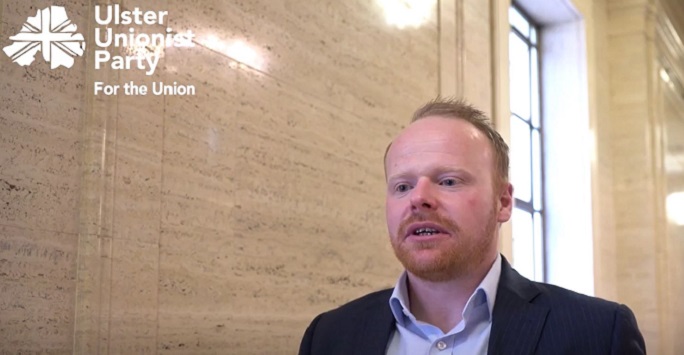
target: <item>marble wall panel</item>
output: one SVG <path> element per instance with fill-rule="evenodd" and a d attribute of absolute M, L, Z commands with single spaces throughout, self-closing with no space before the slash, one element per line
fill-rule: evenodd
<path fill-rule="evenodd" d="M 607 29 L 607 34 L 610 36 L 614 36 L 634 34 L 645 35 L 645 30 L 647 26 L 648 13 L 648 8 L 640 4 L 634 4 L 621 7 L 613 8 L 608 11 L 608 17 L 612 24 Z"/>
<path fill-rule="evenodd" d="M 663 316 L 666 320 L 665 327 L 667 327 L 671 342 L 669 346 L 670 353 L 675 354 L 684 350 L 684 342 L 679 335 L 684 331 L 684 307 L 680 301 L 681 297 L 684 293 L 684 265 L 681 261 L 684 256 L 684 225 L 668 218 L 665 241 L 666 263 L 666 270 L 668 274 L 662 287 L 665 289 L 665 299 L 668 308 Z M 663 93 L 663 101 L 662 110 L 664 130 L 664 139 L 663 146 L 665 158 L 665 165 L 666 195 L 684 192 L 684 118 L 684 100 L 682 89 L 661 80 L 661 86 Z M 666 211 L 666 214 L 678 213 L 676 211 Z"/>
<path fill-rule="evenodd" d="M 341 2 L 330 1 L 314 2 L 291 1 L 275 3 L 267 1 L 234 2 L 214 1 L 198 3 L 183 1 L 169 1 L 169 13 L 183 13 L 170 21 L 171 27 L 181 30 L 192 29 L 197 33 L 199 42 L 221 53 L 235 53 L 229 48 L 238 40 L 253 48 L 256 54 L 253 67 L 292 85 L 302 92 L 373 119 L 386 119 L 413 110 L 415 105 L 438 93 L 438 46 L 436 6 L 425 25 L 417 29 L 410 28 L 400 29 L 386 24 L 382 8 L 374 2 L 361 1 Z"/>
<path fill-rule="evenodd" d="M 491 117 L 492 111 L 492 68 L 490 7 L 488 1 L 466 0 L 463 4 L 463 15 L 462 19 L 464 28 L 463 67 L 463 94 L 466 99 Z"/>
<path fill-rule="evenodd" d="M 165 62 L 168 81 L 174 80 L 184 84 L 196 85 L 198 95 L 185 97 L 168 97 L 165 105 L 167 114 L 164 129 L 162 200 L 162 231 L 159 247 L 159 315 L 157 347 L 158 352 L 218 351 L 227 347 L 216 347 L 227 340 L 219 332 L 228 323 L 225 319 L 205 318 L 198 314 L 223 315 L 230 314 L 231 305 L 238 300 L 233 286 L 226 277 L 228 268 L 233 259 L 232 251 L 239 247 L 234 239 L 232 213 L 234 202 L 234 152 L 237 133 L 234 128 L 235 109 L 239 104 L 235 99 L 235 70 L 229 65 L 233 62 L 203 47 L 192 49 L 169 49 Z M 211 328 L 220 323 L 223 327 Z"/>
<path fill-rule="evenodd" d="M 439 78 L 439 94 L 443 96 L 451 96 L 462 95 L 463 89 L 462 83 L 463 71 L 463 67 L 462 58 L 459 54 L 461 50 L 463 38 L 463 21 L 457 21 L 457 17 L 462 13 L 462 3 L 454 0 L 444 0 L 439 2 L 439 67 L 440 71 Z"/>
<path fill-rule="evenodd" d="M 78 238 L 72 234 L 29 229 L 0 225 L 0 293 L 0 354 L 30 353 L 39 353 L 45 350 L 56 353 L 67 353 L 71 351 L 73 337 L 76 266 L 76 251 Z"/>
<path fill-rule="evenodd" d="M 79 159 L 80 150 L 78 132 L 84 95 L 83 86 L 85 71 L 85 60 L 78 58 L 71 69 L 62 68 L 51 70 L 39 52 L 31 68 L 23 67 L 11 62 L 3 53 L 0 63 L 0 106 L 4 107 L 0 113 L 0 182 L 3 186 L 0 190 L 0 219 L 3 223 L 30 228 L 40 227 L 47 230 L 71 233 L 77 233 L 77 218 Z M 3 8 L 2 26 L 0 26 L 0 38 L 7 38 L 16 34 L 27 17 L 36 15 L 37 10 L 46 4 L 41 1 L 6 1 L 1 4 Z M 86 27 L 85 13 L 88 6 L 70 6 L 69 15 L 81 31 Z"/>
<path fill-rule="evenodd" d="M 260 319 L 254 316 L 244 317 L 228 315 L 214 311 L 205 314 L 197 313 L 180 315 L 176 317 L 181 322 L 168 325 L 165 329 L 175 335 L 169 341 L 162 337 L 164 333 L 160 333 L 161 341 L 159 345 L 159 354 L 224 354 L 228 351 L 237 354 L 256 355 L 272 353 L 295 354 L 299 345 L 299 339 L 285 338 L 280 334 L 288 332 L 295 325 L 288 321 L 274 321 L 270 319 Z M 268 329 L 269 334 L 265 335 L 264 329 Z"/>
<path fill-rule="evenodd" d="M 81 173 L 81 193 L 79 207 L 79 219 L 80 229 L 78 246 L 76 302 L 73 349 L 73 353 L 106 353 L 108 347 L 110 296 L 112 274 L 111 264 L 112 234 L 114 230 L 114 189 L 116 141 L 115 127 L 118 113 L 116 102 L 105 96 L 89 96 L 84 112 L 84 120 L 81 138 L 83 149 Z M 95 80 L 115 81 L 117 77 L 111 71 L 90 69 L 88 75 Z M 92 95 L 92 82 L 87 90 Z"/>
<path fill-rule="evenodd" d="M 140 241 L 114 238 L 112 248 L 112 256 L 110 297 L 108 336 L 107 353 L 118 354 L 151 354 L 156 353 L 157 328 L 158 287 L 159 247 L 158 243 L 145 243 Z"/>
<path fill-rule="evenodd" d="M 196 86 L 196 96 L 168 97 L 164 105 L 166 111 L 163 141 L 163 170 L 161 215 L 161 233 L 159 241 L 159 269 L 158 334 L 156 348 L 157 352 L 220 352 L 227 339 L 219 333 L 228 322 L 223 316 L 230 315 L 237 298 L 234 286 L 225 275 L 234 259 L 232 251 L 239 247 L 234 238 L 232 212 L 234 204 L 234 156 L 236 136 L 234 125 L 235 107 L 240 104 L 235 100 L 235 68 L 231 68 L 232 61 L 203 47 L 190 48 L 169 48 L 165 60 L 166 82 L 175 81 Z"/>
<path fill-rule="evenodd" d="M 607 7 L 609 11 L 617 10 L 627 8 L 638 6 L 643 6 L 653 2 L 649 0 L 606 0 Z"/>
<path fill-rule="evenodd" d="M 589 99 L 595 106 L 594 116 L 590 118 L 594 132 L 596 145 L 595 152 L 593 183 L 595 188 L 592 192 L 594 200 L 599 202 L 593 205 L 594 212 L 595 258 L 595 295 L 607 299 L 620 300 L 616 290 L 615 279 L 617 274 L 616 265 L 617 254 L 616 245 L 614 204 L 613 197 L 613 174 L 611 140 L 610 99 L 610 68 L 607 56 L 601 54 L 608 45 L 607 24 L 607 10 L 605 1 L 592 1 L 593 33 L 587 33 L 593 37 L 594 48 L 586 48 L 591 58 L 595 59 L 594 71 L 589 73 L 589 80 L 594 82 L 595 87 L 594 96 L 590 95 Z"/>
<path fill-rule="evenodd" d="M 158 242 L 160 230 L 160 219 L 163 140 L 165 117 L 165 96 L 155 95 L 150 91 L 145 95 L 137 95 L 132 91 L 126 92 L 125 87 L 128 83 L 146 87 L 151 91 L 153 84 L 165 82 L 164 59 L 163 48 L 159 48 L 162 54 L 159 65 L 154 72 L 149 75 L 147 69 L 118 70 L 107 68 L 100 71 L 109 71 L 110 80 L 102 81 L 106 84 L 118 84 L 122 89 L 120 94 L 109 98 L 116 111 L 112 124 L 108 128 L 108 135 L 113 137 L 113 169 L 112 186 L 113 194 L 112 208 L 113 228 L 110 232 L 112 238 L 134 240 L 149 244 Z M 113 26 L 115 33 L 125 32 L 130 27 L 137 32 L 149 34 L 166 32 L 164 27 L 154 25 L 128 26 Z M 118 48 L 112 51 L 114 55 L 127 55 L 126 51 Z M 149 47 L 142 50 L 145 56 L 151 54 Z M 94 115 L 101 115 L 100 111 L 94 111 Z"/>
<path fill-rule="evenodd" d="M 24 67 L 14 64 L 3 52 L 0 56 L 0 226 L 0 315 L 0 353 L 69 353 L 73 343 L 78 231 L 81 150 L 79 132 L 85 95 L 84 91 L 85 63 L 84 58 L 77 58 L 71 69 L 62 68 L 51 70 L 39 51 L 32 66 Z M 9 44 L 8 38 L 16 34 L 28 17 L 36 15 L 37 10 L 50 5 L 65 5 L 65 1 L 50 3 L 43 1 L 1 1 L 0 6 L 0 36 L 3 47 Z M 70 4 L 68 14 L 81 31 L 86 27 L 87 4 Z"/>
<path fill-rule="evenodd" d="M 616 250 L 616 289 L 620 301 L 626 303 L 635 311 L 649 351 L 656 353 L 668 353 L 667 347 L 670 342 L 662 315 L 667 306 L 663 301 L 662 278 L 667 276 L 660 272 L 662 261 L 663 223 L 658 203 L 662 186 L 662 172 L 658 171 L 659 151 L 656 143 L 659 117 L 655 113 L 654 107 L 657 103 L 653 83 L 655 69 L 652 64 L 655 48 L 649 38 L 652 24 L 647 20 L 651 10 L 647 4 L 627 7 L 608 7 L 609 46 L 607 51 L 610 67 L 611 108 L 611 145 L 613 165 L 613 180 Z"/>
<path fill-rule="evenodd" d="M 296 305 L 281 304 L 278 300 L 296 287 L 297 279 L 293 277 L 287 278 L 290 272 L 285 264 L 272 266 L 264 264 L 255 244 L 261 242 L 255 239 L 249 240 L 222 233 L 206 231 L 188 232 L 170 229 L 164 231 L 160 269 L 159 330 L 158 352 L 163 353 L 225 353 L 226 349 L 242 354 L 277 352 L 294 352 L 299 339 L 291 335 L 294 329 L 300 327 L 301 319 L 297 323 L 288 319 Z M 263 336 L 264 332 L 269 333 L 268 337 Z"/>
<path fill-rule="evenodd" d="M 165 60 L 166 82 L 171 83 L 175 81 L 184 85 L 194 85 L 197 91 L 195 96 L 168 96 L 165 102 L 165 113 L 163 158 L 164 180 L 162 184 L 163 194 L 189 198 L 199 198 L 219 205 L 232 202 L 233 188 L 232 181 L 238 172 L 234 170 L 234 154 L 238 132 L 235 129 L 235 119 L 240 102 L 236 92 L 236 69 L 230 66 L 235 62 L 198 45 L 194 48 L 168 48 Z"/>
<path fill-rule="evenodd" d="M 154 243 L 158 242 L 161 216 L 160 212 L 161 164 L 161 147 L 156 151 L 146 151 L 144 147 L 118 142 L 117 146 L 114 207 L 114 227 L 111 235 L 116 238 L 142 241 L 148 243 Z M 145 121 L 146 113 L 133 109 L 127 109 L 119 115 L 131 115 Z M 157 136 L 161 142 L 161 132 L 158 132 Z M 161 123 L 157 129 L 161 130 Z M 124 124 L 121 120 L 118 124 Z M 137 125 L 142 126 L 143 122 Z"/>
<path fill-rule="evenodd" d="M 104 64 L 101 69 L 89 68 L 87 89 L 89 106 L 83 111 L 86 117 L 82 135 L 84 147 L 84 183 L 81 210 L 82 235 L 79 245 L 79 286 L 76 307 L 77 323 L 75 327 L 74 351 L 78 353 L 151 353 L 156 349 L 157 289 L 158 242 L 160 233 L 162 135 L 164 114 L 163 96 L 140 96 L 130 95 L 124 91 L 124 84 L 130 82 L 147 85 L 162 77 L 160 68 L 152 77 L 139 70 L 119 70 Z M 94 94 L 94 82 L 120 86 L 119 95 Z M 158 26 L 132 26 L 136 31 L 148 33 L 163 32 Z M 112 56 L 126 54 L 119 48 L 109 50 Z M 113 25 L 114 32 L 125 32 L 127 28 Z"/>

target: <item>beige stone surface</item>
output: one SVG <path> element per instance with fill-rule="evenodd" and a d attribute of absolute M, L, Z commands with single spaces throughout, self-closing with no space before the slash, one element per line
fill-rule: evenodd
<path fill-rule="evenodd" d="M 590 15 L 587 22 L 587 52 L 589 59 L 588 67 L 590 114 L 590 128 L 593 132 L 595 141 L 595 155 L 592 164 L 592 185 L 594 240 L 594 282 L 596 295 L 608 299 L 614 300 L 618 298 L 615 282 L 617 259 L 615 228 L 615 217 L 613 195 L 613 173 L 611 139 L 611 120 L 605 118 L 610 117 L 611 109 L 610 101 L 611 95 L 609 58 L 602 53 L 608 45 L 606 1 L 589 1 L 589 4 L 577 4 L 584 16 Z"/>
<path fill-rule="evenodd" d="M 31 71 L 14 64 L 2 53 L 0 61 L 0 337 L 0 353 L 69 353 L 72 348 L 75 320 L 74 316 L 80 184 L 80 142 L 79 131 L 84 90 L 85 63 L 77 61 L 69 71 L 64 68 L 50 70 L 39 52 Z M 35 16 L 38 6 L 44 6 L 40 1 L 1 1 L 0 6 L 0 37 L 4 48 L 8 37 L 17 33 L 28 16 Z M 85 25 L 85 5 L 73 6 L 69 15 L 81 30 Z"/>
<path fill-rule="evenodd" d="M 120 354 L 142 354 L 155 353 L 157 347 L 156 340 L 158 324 L 157 316 L 159 267 L 159 244 L 117 238 L 113 240 L 112 251 L 109 327 L 107 353 Z"/>
<path fill-rule="evenodd" d="M 85 64 L 77 61 L 69 71 L 63 67 L 51 71 L 38 52 L 35 64 L 30 71 L 11 63 L 3 51 L 0 69 L 0 104 L 2 111 L 0 118 L 0 149 L 3 153 L 0 157 L 0 218 L 3 224 L 27 228 L 39 226 L 44 229 L 58 232 L 77 233 L 79 158 L 80 149 L 78 130 L 81 117 L 80 112 L 84 94 L 83 87 Z M 40 2 L 24 2 L 4 1 L 2 22 L 0 28 L 0 38 L 7 38 L 17 33 L 26 17 L 36 15 L 36 6 L 31 10 L 29 5 Z M 74 7 L 70 14 L 80 29 L 85 27 L 84 6 Z"/>
<path fill-rule="evenodd" d="M 76 270 L 75 266 L 77 241 L 77 237 L 73 234 L 0 225 L 0 295 L 0 353 L 39 353 L 46 348 L 55 353 L 67 353 L 71 350 L 74 325 L 74 303 Z"/>
<path fill-rule="evenodd" d="M 197 36 L 194 48 L 165 48 L 156 74 L 147 77 L 142 71 L 93 70 L 93 47 L 69 69 L 50 70 L 38 53 L 35 65 L 23 69 L 0 54 L 0 337 L 0 353 L 121 353 L 234 354 L 295 353 L 305 327 L 316 314 L 376 289 L 392 286 L 400 270 L 387 240 L 384 218 L 382 155 L 388 141 L 405 125 L 414 107 L 439 93 L 460 93 L 487 112 L 496 112 L 493 101 L 492 1 L 468 0 L 436 3 L 424 26 L 400 28 L 387 24 L 383 10 L 376 1 L 153 1 L 124 1 L 124 7 L 169 11 L 168 25 L 176 31 L 192 30 Z M 600 237 L 596 251 L 598 295 L 628 303 L 636 312 L 652 353 L 676 353 L 678 338 L 660 331 L 666 326 L 681 327 L 683 282 L 681 228 L 663 224 L 657 208 L 659 191 L 677 191 L 684 186 L 679 176 L 667 175 L 667 184 L 659 186 L 657 136 L 643 133 L 654 129 L 653 68 L 652 6 L 640 1 L 585 0 L 582 9 L 591 8 L 590 90 L 596 138 L 595 189 L 600 192 L 594 217 Z M 196 96 L 94 96 L 94 81 L 122 84 L 164 82 L 196 85 Z M 49 5 L 43 1 L 0 0 L 0 44 L 39 8 Z M 62 1 L 50 5 L 65 5 L 80 31 L 93 31 L 92 6 L 105 1 Z M 165 31 L 163 26 L 134 27 L 143 32 Z M 666 154 L 679 154 L 677 144 L 666 146 Z M 254 50 L 236 54 L 235 43 Z M 672 133 L 666 140 L 676 143 L 682 136 Z"/>
<path fill-rule="evenodd" d="M 681 74 L 684 69 L 684 50 L 672 43 L 662 43 L 661 48 L 666 49 L 659 64 L 673 76 L 669 81 L 661 80 L 659 85 L 662 95 L 662 105 L 658 111 L 662 116 L 662 146 L 664 158 L 663 163 L 666 195 L 684 192 L 684 114 L 684 92 L 681 86 L 674 84 L 675 79 L 681 83 Z M 662 245 L 661 269 L 663 274 L 662 282 L 664 290 L 662 300 L 665 306 L 661 316 L 663 327 L 666 331 L 666 339 L 672 339 L 664 344 L 663 349 L 674 355 L 684 349 L 684 341 L 680 335 L 684 330 L 684 306 L 681 301 L 681 296 L 684 292 L 684 264 L 681 260 L 684 256 L 684 227 L 669 218 L 664 232 L 665 236 Z M 675 27 L 678 22 L 682 20 L 669 15 L 667 21 L 662 21 L 659 25 L 670 23 L 673 27 L 667 26 L 671 30 L 677 28 L 679 31 L 664 38 L 658 37 L 659 41 L 665 42 L 682 36 L 682 28 Z M 684 11 L 684 5 L 677 8 L 668 8 L 668 15 Z M 667 215 L 677 213 L 678 211 L 665 210 Z M 671 51 L 677 47 L 679 51 Z M 668 30 L 663 29 L 659 34 Z"/>
<path fill-rule="evenodd" d="M 485 112 L 490 117 L 492 113 L 492 76 L 490 8 L 489 1 L 469 0 L 463 0 L 463 17 L 457 20 L 463 21 L 464 35 L 463 55 L 463 97 Z"/>
<path fill-rule="evenodd" d="M 115 125 L 109 131 L 115 130 L 116 141 L 114 145 L 115 153 L 113 159 L 114 166 L 113 189 L 113 227 L 111 234 L 113 238 L 139 241 L 145 243 L 158 243 L 160 228 L 163 139 L 166 108 L 164 96 L 156 96 L 149 94 L 145 96 L 119 96 L 116 102 L 116 110 Z M 162 68 L 158 68 L 153 75 L 148 76 L 142 71 L 121 71 L 116 82 L 122 85 L 132 82 L 138 85 L 151 86 L 153 82 L 165 82 L 165 74 Z M 143 27 L 140 31 L 154 32 Z"/>
<path fill-rule="evenodd" d="M 661 331 L 658 313 L 659 305 L 655 300 L 659 291 L 656 276 L 656 249 L 658 217 L 655 213 L 654 204 L 656 200 L 655 190 L 658 183 L 656 173 L 653 169 L 654 152 L 651 145 L 650 135 L 654 128 L 647 108 L 650 103 L 648 80 L 648 45 L 643 34 L 611 36 L 609 47 L 609 61 L 611 68 L 611 142 L 613 155 L 612 159 L 614 172 L 613 179 L 615 217 L 616 249 L 619 254 L 616 260 L 616 286 L 619 301 L 629 304 L 639 318 L 639 323 L 650 351 L 659 353 Z"/>
<path fill-rule="evenodd" d="M 609 2 L 607 14 L 610 100 L 611 132 L 609 137 L 613 157 L 607 161 L 612 164 L 613 174 L 612 182 L 615 225 L 615 248 L 616 272 L 613 280 L 604 277 L 605 282 L 614 285 L 618 300 L 627 304 L 635 311 L 650 353 L 667 354 L 678 354 L 684 349 L 678 338 L 682 328 L 678 319 L 682 308 L 672 299 L 681 298 L 683 279 L 680 273 L 682 256 L 676 229 L 667 225 L 664 208 L 666 194 L 677 189 L 671 185 L 678 178 L 667 172 L 665 162 L 675 156 L 671 142 L 684 140 L 682 133 L 676 129 L 678 120 L 672 117 L 681 116 L 683 105 L 679 102 L 666 101 L 667 88 L 663 89 L 659 76 L 663 58 L 674 56 L 679 58 L 665 63 L 681 63 L 681 42 L 675 46 L 663 44 L 662 30 L 655 31 L 671 13 L 665 12 L 658 2 L 634 2 L 625 3 Z M 682 69 L 671 67 L 673 75 Z M 668 53 L 669 48 L 675 48 L 676 54 Z M 663 108 L 663 101 L 670 103 Z"/>
<path fill-rule="evenodd" d="M 400 29 L 386 24 L 382 9 L 377 3 L 360 0 L 340 2 L 333 1 L 299 2 L 246 1 L 242 2 L 210 1 L 168 1 L 169 13 L 184 15 L 170 17 L 170 27 L 183 31 L 190 28 L 197 33 L 198 42 L 224 55 L 237 40 L 250 45 L 261 58 L 259 68 L 263 72 L 291 85 L 299 91 L 370 119 L 381 119 L 390 116 L 403 115 L 427 97 L 438 93 L 438 34 L 436 12 L 421 29 Z"/>

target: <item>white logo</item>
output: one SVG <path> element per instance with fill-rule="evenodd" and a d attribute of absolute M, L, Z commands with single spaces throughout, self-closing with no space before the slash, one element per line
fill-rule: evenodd
<path fill-rule="evenodd" d="M 2 49 L 13 61 L 22 66 L 30 65 L 34 61 L 36 53 L 41 50 L 45 61 L 51 63 L 51 70 L 63 66 L 70 69 L 73 65 L 75 56 L 80 56 L 84 55 L 85 43 L 83 35 L 76 32 L 77 26 L 68 19 L 64 7 L 58 6 L 51 6 L 37 12 L 36 16 L 28 18 L 18 34 L 10 38 L 14 43 Z"/>

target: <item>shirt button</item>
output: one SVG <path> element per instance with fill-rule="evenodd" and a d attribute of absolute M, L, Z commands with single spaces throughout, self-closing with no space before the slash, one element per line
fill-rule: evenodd
<path fill-rule="evenodd" d="M 446 349 L 447 345 L 444 341 L 439 341 L 436 345 L 437 349 L 442 350 Z"/>

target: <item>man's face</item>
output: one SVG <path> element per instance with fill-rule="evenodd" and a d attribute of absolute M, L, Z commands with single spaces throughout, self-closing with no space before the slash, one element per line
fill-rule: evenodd
<path fill-rule="evenodd" d="M 498 223 L 507 221 L 510 217 L 512 202 L 512 187 L 508 184 L 495 190 L 494 157 L 491 145 L 487 137 L 471 124 L 463 120 L 431 116 L 417 121 L 408 126 L 392 143 L 385 164 L 387 176 L 386 216 L 391 243 L 397 257 L 409 272 L 427 281 L 446 281 L 469 273 L 494 259 L 497 251 L 497 239 Z"/>

